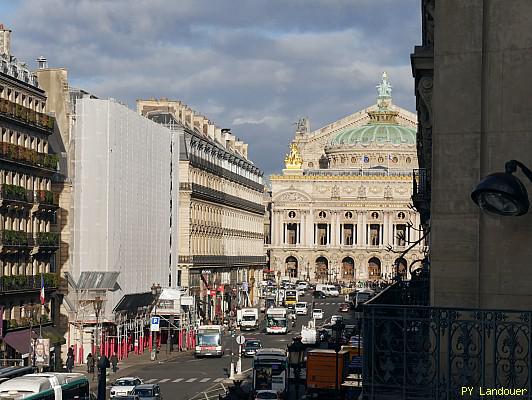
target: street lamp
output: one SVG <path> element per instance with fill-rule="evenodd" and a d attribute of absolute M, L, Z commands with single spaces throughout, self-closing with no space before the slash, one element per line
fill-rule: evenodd
<path fill-rule="evenodd" d="M 289 359 L 289 363 L 290 367 L 294 369 L 294 373 L 296 393 L 296 398 L 299 398 L 299 382 L 301 367 L 305 353 L 304 352 L 305 347 L 302 343 L 302 338 L 299 336 L 293 338 L 293 344 L 288 345 Z"/>
<path fill-rule="evenodd" d="M 95 342 L 96 346 L 96 358 L 98 361 L 100 354 L 100 345 L 99 336 L 100 332 L 99 325 L 99 318 L 102 308 L 103 303 L 103 299 L 100 298 L 100 296 L 96 296 L 93 301 L 93 305 L 96 317 L 96 325 L 95 329 L 96 335 L 95 333 L 96 338 Z"/>
<path fill-rule="evenodd" d="M 155 285 L 154 282 L 151 287 L 151 292 L 154 297 L 154 308 L 153 313 L 156 317 L 157 311 L 157 305 L 159 297 L 162 291 L 161 285 L 159 284 Z M 151 360 L 154 361 L 157 359 L 156 336 L 156 332 L 154 330 L 152 333 L 152 349 Z"/>
<path fill-rule="evenodd" d="M 335 381 L 335 385 L 336 395 L 338 399 L 339 397 L 338 370 L 338 354 L 341 348 L 340 339 L 342 333 L 345 327 L 345 326 L 342 321 L 338 320 L 336 320 L 335 324 L 333 324 L 331 328 L 335 334 L 335 349 L 334 347 L 336 359 L 335 377 L 336 377 Z"/>
<path fill-rule="evenodd" d="M 491 174 L 482 179 L 475 189 L 471 194 L 472 200 L 484 211 L 498 215 L 505 216 L 518 216 L 526 214 L 529 208 L 529 201 L 527 192 L 523 184 L 517 177 L 511 174 L 516 172 L 518 165 L 527 178 L 532 182 L 532 171 L 519 161 L 511 160 L 505 163 L 505 172 L 500 172 Z"/>
<path fill-rule="evenodd" d="M 30 304 L 25 306 L 24 307 L 25 312 L 29 315 L 30 329 L 29 328 L 30 336 L 30 343 L 33 342 L 32 361 L 32 365 L 35 370 L 36 364 L 36 345 L 37 339 L 33 337 L 33 322 L 35 314 L 39 310 L 39 306 L 36 304 Z"/>

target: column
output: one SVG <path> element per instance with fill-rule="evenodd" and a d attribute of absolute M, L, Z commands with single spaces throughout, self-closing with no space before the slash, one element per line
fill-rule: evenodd
<path fill-rule="evenodd" d="M 390 215 L 388 211 L 385 211 L 384 214 L 384 228 L 383 241 L 383 245 L 389 245 L 389 227 Z"/>
<path fill-rule="evenodd" d="M 384 243 L 384 224 L 379 224 L 379 233 L 380 231 L 379 238 L 379 246 L 383 245 Z"/>
<path fill-rule="evenodd" d="M 362 237 L 363 239 L 362 230 L 362 224 L 363 226 L 362 217 L 362 212 L 357 212 L 357 223 L 356 228 L 357 232 L 356 239 L 356 243 L 354 243 L 358 246 L 362 246 L 363 244 Z"/>
<path fill-rule="evenodd" d="M 388 218 L 388 241 L 389 245 L 393 246 L 394 237 L 394 233 L 393 220 L 392 215 L 395 213 L 391 212 Z"/>
<path fill-rule="evenodd" d="M 363 246 L 367 246 L 367 213 L 368 212 L 364 211 L 362 217 L 362 230 L 361 228 L 362 234 L 362 244 Z"/>
<path fill-rule="evenodd" d="M 314 244 L 314 229 L 315 231 L 314 224 L 314 216 L 312 208 L 308 210 L 308 213 L 306 218 L 306 222 L 307 228 L 306 226 L 307 238 L 307 243 L 308 247 L 312 247 Z"/>
<path fill-rule="evenodd" d="M 277 221 L 276 227 L 277 235 L 277 246 L 282 245 L 282 240 L 283 226 L 281 222 L 281 215 L 280 211 L 276 211 L 277 217 L 276 219 Z"/>
<path fill-rule="evenodd" d="M 337 230 L 338 216 L 336 212 L 335 211 L 332 215 L 331 222 L 331 228 L 330 226 L 331 231 L 330 240 L 330 244 L 333 246 L 338 246 L 338 239 L 337 241 L 338 234 Z"/>
<path fill-rule="evenodd" d="M 327 223 L 327 228 L 326 232 L 327 236 L 327 243 L 330 247 L 331 243 L 331 224 L 329 223 Z"/>
<path fill-rule="evenodd" d="M 420 223 L 419 213 L 415 213 L 414 216 L 412 223 L 413 223 L 413 227 L 415 228 L 412 233 L 413 233 L 413 241 L 415 241 L 419 240 L 420 237 L 422 237 L 422 233 L 418 231 Z"/>
<path fill-rule="evenodd" d="M 282 242 L 283 244 L 287 244 L 288 242 L 288 224 L 283 222 L 283 237 Z"/>

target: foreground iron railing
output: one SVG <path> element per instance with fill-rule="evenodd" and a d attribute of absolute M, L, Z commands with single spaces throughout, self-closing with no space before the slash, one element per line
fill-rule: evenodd
<path fill-rule="evenodd" d="M 404 400 L 437 399 L 453 400 L 462 398 L 473 399 L 486 399 L 490 389 L 499 389 L 500 398 L 532 398 L 532 347 L 531 343 L 532 321 L 532 312 L 522 311 L 487 310 L 375 304 L 364 305 L 363 329 L 364 352 L 363 398 Z"/>

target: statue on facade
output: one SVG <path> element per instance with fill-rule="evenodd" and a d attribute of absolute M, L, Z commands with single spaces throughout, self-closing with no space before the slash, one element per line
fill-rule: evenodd
<path fill-rule="evenodd" d="M 336 198 L 340 197 L 340 189 L 338 185 L 334 185 L 331 190 L 331 196 L 332 198 Z"/>
<path fill-rule="evenodd" d="M 299 134 L 306 134 L 310 133 L 310 123 L 308 118 L 306 117 L 302 117 L 304 118 L 300 118 L 299 120 L 296 124 L 296 133 Z"/>
<path fill-rule="evenodd" d="M 361 198 L 365 198 L 366 196 L 366 187 L 365 187 L 361 185 L 358 189 L 358 197 Z"/>
<path fill-rule="evenodd" d="M 301 169 L 302 164 L 303 160 L 296 143 L 291 143 L 290 146 L 290 153 L 286 155 L 285 160 L 285 168 L 288 169 Z"/>
<path fill-rule="evenodd" d="M 384 97 L 388 98 L 391 97 L 392 89 L 392 87 L 388 81 L 387 74 L 386 72 L 383 72 L 382 77 L 381 83 L 377 86 L 378 96 L 380 97 Z"/>

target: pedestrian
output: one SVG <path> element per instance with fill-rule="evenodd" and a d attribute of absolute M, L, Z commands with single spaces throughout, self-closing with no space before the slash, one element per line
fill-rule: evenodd
<path fill-rule="evenodd" d="M 117 372 L 117 368 L 118 360 L 116 353 L 113 353 L 113 354 L 110 359 L 110 362 L 112 366 L 113 373 L 115 373 Z"/>
<path fill-rule="evenodd" d="M 72 373 L 72 372 L 74 365 L 74 358 L 73 354 L 71 355 L 67 355 L 66 367 L 67 371 L 67 372 Z"/>
<path fill-rule="evenodd" d="M 92 373 L 94 372 L 94 368 L 95 362 L 94 358 L 91 353 L 89 353 L 86 360 L 87 362 L 87 369 L 88 373 Z"/>

